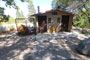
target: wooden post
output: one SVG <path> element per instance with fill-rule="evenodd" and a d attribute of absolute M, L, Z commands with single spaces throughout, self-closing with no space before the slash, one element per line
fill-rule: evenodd
<path fill-rule="evenodd" d="M 27 21 L 27 19 L 25 19 L 26 27 L 28 26 Z"/>
<path fill-rule="evenodd" d="M 16 19 L 15 18 L 15 21 L 17 32 L 18 30 Z"/>
<path fill-rule="evenodd" d="M 74 15 L 70 15 L 69 20 L 68 27 L 68 31 L 71 32 L 72 28 L 73 16 Z"/>

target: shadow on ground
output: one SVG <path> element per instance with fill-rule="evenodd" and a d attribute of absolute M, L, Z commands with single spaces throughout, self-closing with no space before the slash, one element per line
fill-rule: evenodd
<path fill-rule="evenodd" d="M 9 59 L 14 60 L 21 60 L 19 59 L 23 60 L 23 56 L 26 54 L 29 54 L 30 52 L 31 46 L 30 42 L 31 44 L 32 40 L 36 39 L 35 38 L 31 36 L 25 36 L 21 37 L 14 35 L 13 36 L 3 37 L 5 38 L 0 38 L 0 60 L 11 60 Z M 27 59 L 25 58 L 24 58 L 25 60 Z"/>
<path fill-rule="evenodd" d="M 78 60 L 82 59 L 80 60 L 88 59 L 90 59 L 85 56 L 83 58 L 81 55 L 77 53 L 76 48 L 78 44 L 80 41 L 80 39 L 73 37 L 75 38 L 71 37 L 73 38 L 58 39 L 56 39 L 57 41 L 57 43 L 51 43 L 49 42 L 48 44 L 48 40 L 46 43 L 46 41 L 42 43 L 41 43 L 34 48 L 33 50 L 34 52 L 28 55 L 28 60 L 60 60 L 64 59 L 69 60 Z M 53 40 L 52 38 L 51 40 Z"/>
<path fill-rule="evenodd" d="M 53 39 L 47 39 L 39 40 L 41 39 L 37 40 L 36 39 L 35 35 L 29 36 L 25 36 L 21 37 L 14 35 L 6 37 L 3 38 L 0 38 L 0 59 L 3 60 L 57 60 L 68 59 L 66 60 L 73 59 L 77 59 L 81 60 L 79 59 L 83 60 L 83 57 L 77 53 L 75 49 L 78 44 L 80 41 L 80 39 L 74 37 L 70 38 L 60 39 L 62 38 L 56 38 L 50 37 Z M 50 42 L 51 40 L 55 40 L 57 41 L 56 43 Z"/>

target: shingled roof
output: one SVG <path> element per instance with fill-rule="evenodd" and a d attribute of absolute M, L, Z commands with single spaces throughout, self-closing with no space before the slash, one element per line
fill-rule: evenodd
<path fill-rule="evenodd" d="M 62 10 L 58 9 L 53 9 L 49 10 L 43 13 L 39 13 L 31 15 L 31 16 L 42 15 L 52 11 L 57 11 L 69 14 L 74 15 L 73 13 Z"/>

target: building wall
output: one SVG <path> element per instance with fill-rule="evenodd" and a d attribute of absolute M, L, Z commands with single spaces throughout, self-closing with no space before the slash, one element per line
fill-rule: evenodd
<path fill-rule="evenodd" d="M 50 13 L 51 14 L 47 14 L 47 26 L 48 32 L 51 32 L 52 28 L 53 27 L 58 28 L 56 27 L 60 24 L 62 24 L 57 22 L 57 17 L 58 19 L 59 17 L 61 22 L 62 16 L 60 15 L 53 15 Z M 48 23 L 48 18 L 51 18 L 51 23 Z M 55 28 L 55 30 L 56 30 L 56 29 Z"/>
<path fill-rule="evenodd" d="M 47 16 L 47 32 L 50 33 L 52 32 L 52 26 L 56 27 L 55 28 L 55 31 L 58 32 L 61 30 L 61 24 L 62 16 L 65 15 L 69 15 L 70 16 L 69 21 L 68 25 L 69 23 L 68 27 L 68 31 L 71 31 L 72 27 L 72 24 L 73 16 L 64 12 L 62 12 L 54 11 L 58 13 L 58 15 L 52 15 L 52 11 L 50 12 L 46 12 L 48 13 L 43 14 L 43 16 Z M 38 31 L 38 16 L 36 16 L 36 21 L 37 33 Z M 48 18 L 51 18 L 51 23 L 48 23 Z M 60 23 L 57 23 L 57 18 L 60 18 Z M 41 16 L 42 16 L 42 15 L 41 14 Z"/>
<path fill-rule="evenodd" d="M 47 27 L 48 31 L 47 29 L 48 34 L 50 32 L 52 32 L 52 26 L 56 27 L 55 28 L 55 31 L 58 32 L 61 30 L 61 26 L 62 16 L 64 15 L 68 15 L 68 14 L 61 12 L 55 11 L 59 14 L 57 15 L 52 15 L 52 12 L 47 13 L 45 14 L 47 17 Z M 48 18 L 51 18 L 51 23 L 48 23 Z M 60 18 L 60 23 L 57 22 L 57 19 Z"/>

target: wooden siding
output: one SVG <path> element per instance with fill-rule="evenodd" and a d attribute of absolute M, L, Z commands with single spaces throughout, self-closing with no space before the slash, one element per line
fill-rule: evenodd
<path fill-rule="evenodd" d="M 52 26 L 54 26 L 57 33 L 58 32 L 59 32 L 61 28 L 61 23 L 57 23 L 57 18 L 61 17 L 60 18 L 60 20 L 62 20 L 62 16 L 65 15 L 69 15 L 70 19 L 69 17 L 69 21 L 68 25 L 69 23 L 68 27 L 68 31 L 71 31 L 72 27 L 73 15 L 72 14 L 64 13 L 66 12 L 54 11 L 58 13 L 56 14 L 58 15 L 52 15 L 52 13 L 53 11 L 49 11 L 51 12 L 43 13 L 45 14 L 36 15 L 36 21 L 37 33 L 38 31 L 38 16 L 47 16 L 47 32 L 50 33 L 51 31 Z M 51 18 L 51 23 L 48 23 L 48 18 Z"/>

